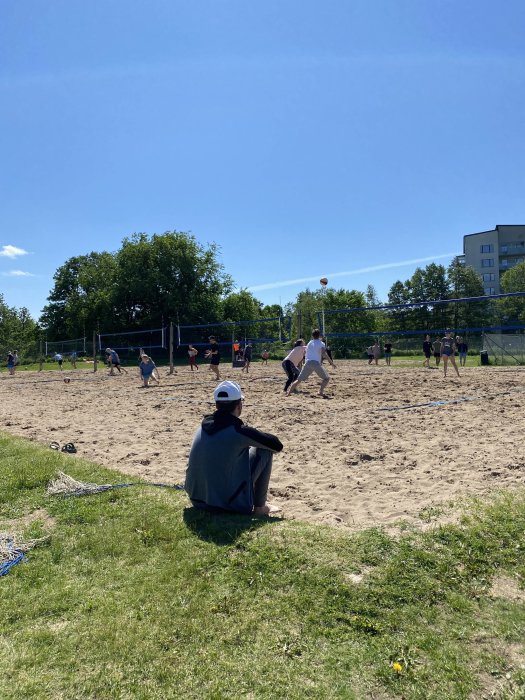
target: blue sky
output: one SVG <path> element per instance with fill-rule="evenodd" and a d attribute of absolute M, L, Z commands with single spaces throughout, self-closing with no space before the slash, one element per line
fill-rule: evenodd
<path fill-rule="evenodd" d="M 504 224 L 525 224 L 525 49 L 523 39 L 525 4 L 522 0 L 324 0 L 266 0 L 262 3 L 233 0 L 52 0 L 27 0 L 23 3 L 3 2 L 0 9 L 0 290 L 10 305 L 27 307 L 37 317 L 51 288 L 54 270 L 72 255 L 119 248 L 122 238 L 136 232 L 192 231 L 200 241 L 220 244 L 222 262 L 239 287 L 249 287 L 265 303 L 292 301 L 298 292 L 326 274 L 334 286 L 362 290 L 371 282 L 384 300 L 393 281 L 410 277 L 418 261 L 446 263 L 462 249 L 462 235 Z"/>

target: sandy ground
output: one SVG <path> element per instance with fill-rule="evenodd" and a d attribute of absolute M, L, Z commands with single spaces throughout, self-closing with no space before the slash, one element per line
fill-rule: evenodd
<path fill-rule="evenodd" d="M 280 436 L 285 450 L 274 459 L 270 499 L 282 506 L 284 516 L 356 529 L 372 525 L 390 525 L 401 519 L 422 525 L 430 516 L 443 517 L 449 503 L 465 495 L 480 495 L 525 484 L 525 446 L 522 433 L 525 402 L 525 369 L 480 367 L 462 369 L 462 378 L 444 377 L 441 368 L 368 366 L 365 362 L 341 362 L 330 372 L 329 401 L 318 398 L 318 379 L 313 375 L 301 388 L 301 393 L 286 399 L 282 391 L 285 375 L 277 361 L 266 366 L 254 365 L 249 377 L 223 364 L 222 378 L 239 380 L 246 397 L 242 418 L 246 423 Z M 192 436 L 203 414 L 211 411 L 214 382 L 207 366 L 203 366 L 193 375 L 186 366 L 170 377 L 163 368 L 160 387 L 142 388 L 135 369 L 127 375 L 108 376 L 107 371 L 20 372 L 13 378 L 0 374 L 1 430 L 44 444 L 74 442 L 81 457 L 147 480 L 175 483 L 183 481 Z M 454 401 L 458 403 L 413 407 L 431 401 Z M 62 381 L 66 375 L 72 378 L 68 385 Z"/>

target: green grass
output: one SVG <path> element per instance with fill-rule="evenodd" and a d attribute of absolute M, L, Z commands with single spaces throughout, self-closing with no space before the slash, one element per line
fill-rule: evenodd
<path fill-rule="evenodd" d="M 399 698 L 429 700 L 493 697 L 508 700 L 525 697 L 524 649 L 525 603 L 508 599 L 492 599 L 488 594 L 492 579 L 506 574 L 522 585 L 525 578 L 525 493 L 500 495 L 486 503 L 472 502 L 460 525 L 445 525 L 423 533 L 406 528 L 397 537 L 375 528 L 352 535 L 336 529 L 301 523 L 199 513 L 190 508 L 182 492 L 136 487 L 80 498 L 47 498 L 44 489 L 59 468 L 80 480 L 119 483 L 121 474 L 0 434 L 0 531 L 39 508 L 46 511 L 25 527 L 27 538 L 51 532 L 50 542 L 34 550 L 0 582 L 0 697 L 4 700 L 116 699 L 165 700 L 173 698 L 330 699 Z M 351 576 L 364 574 L 360 583 Z M 400 663 L 399 674 L 391 664 Z"/>

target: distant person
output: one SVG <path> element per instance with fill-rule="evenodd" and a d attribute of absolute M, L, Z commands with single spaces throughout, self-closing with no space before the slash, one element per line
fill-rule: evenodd
<path fill-rule="evenodd" d="M 305 381 L 314 371 L 321 379 L 319 395 L 325 399 L 324 391 L 329 381 L 329 375 L 323 367 L 321 361 L 324 354 L 326 357 L 326 349 L 325 345 L 320 339 L 320 330 L 314 329 L 312 333 L 312 338 L 306 347 L 305 356 L 305 363 L 298 377 L 289 387 L 286 396 L 290 396 L 296 389 L 299 383 Z M 328 358 L 329 364 L 335 369 L 333 361 Z"/>
<path fill-rule="evenodd" d="M 229 381 L 223 381 L 214 390 L 215 412 L 204 417 L 194 436 L 190 452 L 185 482 L 185 489 L 194 507 L 214 512 L 226 511 L 263 516 L 278 512 L 279 508 L 267 502 L 267 496 L 272 467 L 273 454 L 283 450 L 282 442 L 275 436 L 245 425 L 241 419 L 243 397 L 239 384 Z"/>
<path fill-rule="evenodd" d="M 198 371 L 198 366 L 196 360 L 196 358 L 198 354 L 198 350 L 195 348 L 190 344 L 189 346 L 188 344 L 188 356 L 190 368 L 192 372 L 194 371 Z"/>
<path fill-rule="evenodd" d="M 246 373 L 249 373 L 249 368 L 251 363 L 252 357 L 252 352 L 253 348 L 249 341 L 244 347 L 243 354 L 244 364 L 242 368 L 242 372 L 246 371 Z"/>
<path fill-rule="evenodd" d="M 391 365 L 392 350 L 393 344 L 389 341 L 388 341 L 384 343 L 384 354 L 386 365 L 389 366 Z"/>
<path fill-rule="evenodd" d="M 448 361 L 450 360 L 455 370 L 458 377 L 460 376 L 455 357 L 456 345 L 455 341 L 450 331 L 447 331 L 445 335 L 441 340 L 441 355 L 443 358 L 444 376 L 447 377 L 447 371 Z"/>
<path fill-rule="evenodd" d="M 54 357 L 55 361 L 57 362 L 60 370 L 62 371 L 63 367 L 62 368 L 63 362 L 63 358 L 62 354 L 57 352 Z"/>
<path fill-rule="evenodd" d="M 10 376 L 14 376 L 15 372 L 16 363 L 15 360 L 15 356 L 13 352 L 12 351 L 8 351 L 6 361 L 8 372 Z"/>
<path fill-rule="evenodd" d="M 374 359 L 373 345 L 372 347 L 372 345 L 368 347 L 367 346 L 366 352 L 368 359 L 368 364 L 370 365 L 373 363 Z"/>
<path fill-rule="evenodd" d="M 128 371 L 121 366 L 120 359 L 118 353 L 114 350 L 110 348 L 106 348 L 106 359 L 108 366 L 110 370 L 109 375 L 114 375 L 115 374 L 114 370 L 117 369 L 119 373 L 124 372 L 126 375 Z"/>
<path fill-rule="evenodd" d="M 429 364 L 433 346 L 430 339 L 430 335 L 427 334 L 423 343 L 423 352 L 425 359 L 422 365 L 429 369 L 430 369 L 430 364 Z"/>
<path fill-rule="evenodd" d="M 458 336 L 457 348 L 458 350 L 460 361 L 460 366 L 465 366 L 467 357 L 468 349 L 468 345 L 462 337 Z"/>
<path fill-rule="evenodd" d="M 282 363 L 282 367 L 287 375 L 287 380 L 282 391 L 286 392 L 291 384 L 297 379 L 300 373 L 299 367 L 303 362 L 305 354 L 305 343 L 303 339 L 298 339 L 295 343 L 292 349 L 285 358 Z"/>
<path fill-rule="evenodd" d="M 220 380 L 219 368 L 220 360 L 220 349 L 215 336 L 209 336 L 209 344 L 204 356 L 210 360 L 209 371 L 212 371 L 214 373 L 217 380 Z"/>
<path fill-rule="evenodd" d="M 70 362 L 72 366 L 72 367 L 76 369 L 77 352 L 76 351 L 72 351 L 70 354 Z"/>
<path fill-rule="evenodd" d="M 262 365 L 268 365 L 268 360 L 270 356 L 269 352 L 266 350 L 264 350 L 261 354 L 262 361 Z"/>
<path fill-rule="evenodd" d="M 331 347 L 328 346 L 327 340 L 325 336 L 322 336 L 321 339 L 325 344 L 325 347 L 326 357 L 333 361 L 333 355 Z M 324 362 L 324 356 L 321 361 Z"/>
<path fill-rule="evenodd" d="M 375 363 L 375 365 L 378 365 L 378 363 L 380 356 L 381 352 L 380 347 L 378 341 L 375 341 L 374 345 L 372 347 L 372 351 L 373 359 Z"/>
<path fill-rule="evenodd" d="M 235 340 L 233 344 L 233 349 L 234 357 L 235 361 L 239 361 L 242 359 L 241 354 L 241 348 L 240 344 L 238 340 Z"/>
<path fill-rule="evenodd" d="M 436 367 L 438 367 L 440 363 L 441 355 L 441 340 L 440 338 L 436 338 L 436 339 L 433 343 L 433 351 L 435 362 Z"/>
<path fill-rule="evenodd" d="M 141 361 L 139 365 L 139 369 L 140 377 L 142 378 L 144 387 L 149 387 L 151 379 L 155 380 L 159 384 L 160 382 L 157 369 L 155 364 L 151 358 L 146 354 L 144 353 L 141 358 Z"/>

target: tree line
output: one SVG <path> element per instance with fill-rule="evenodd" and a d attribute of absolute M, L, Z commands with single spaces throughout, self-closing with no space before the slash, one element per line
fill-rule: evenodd
<path fill-rule="evenodd" d="M 481 277 L 471 268 L 454 261 L 447 267 L 433 263 L 417 269 L 409 279 L 396 281 L 389 290 L 386 304 L 404 306 L 397 309 L 374 309 L 382 304 L 371 284 L 365 292 L 332 288 L 303 291 L 282 309 L 279 305 L 265 305 L 246 289 L 236 291 L 233 277 L 228 274 L 219 260 L 219 249 L 215 244 L 203 245 L 191 234 L 175 230 L 160 234 L 138 233 L 124 239 L 116 252 L 94 252 L 69 258 L 55 272 L 53 285 L 39 321 L 32 320 L 27 309 L 8 308 L 0 294 L 0 350 L 26 345 L 46 335 L 46 340 L 61 340 L 90 336 L 93 330 L 113 333 L 166 326 L 169 322 L 182 325 L 214 323 L 286 316 L 292 317 L 292 335 L 308 337 L 312 328 L 320 325 L 319 312 L 324 309 L 328 333 L 371 333 L 432 329 L 477 327 L 525 322 L 524 303 L 519 299 L 450 304 L 416 304 L 427 301 L 483 296 L 484 289 Z M 501 286 L 503 291 L 525 291 L 525 263 L 520 263 L 502 275 Z M 334 309 L 360 309 L 350 314 L 330 314 Z M 335 337 L 332 346 L 344 344 Z"/>

